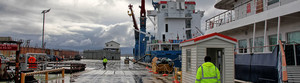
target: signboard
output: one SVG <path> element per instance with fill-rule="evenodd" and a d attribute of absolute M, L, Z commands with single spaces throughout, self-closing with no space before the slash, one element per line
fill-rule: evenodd
<path fill-rule="evenodd" d="M 6 44 L 0 44 L 0 50 L 16 50 L 14 51 L 18 50 L 18 45 L 14 45 Z"/>

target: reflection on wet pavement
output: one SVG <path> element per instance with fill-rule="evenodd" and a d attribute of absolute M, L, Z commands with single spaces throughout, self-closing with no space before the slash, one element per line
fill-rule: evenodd
<path fill-rule="evenodd" d="M 76 83 L 168 83 L 172 82 L 171 75 L 168 77 L 164 77 L 158 74 L 158 75 L 150 73 L 148 71 L 144 66 L 136 64 L 134 64 L 131 62 L 128 64 L 124 64 L 124 61 L 122 60 L 109 60 L 107 66 L 106 70 L 103 69 L 102 60 L 82 60 L 80 61 L 70 61 L 72 62 L 76 62 L 85 63 L 87 68 L 86 69 L 85 71 L 72 74 L 72 75 L 66 76 L 65 81 L 65 83 L 73 82 Z"/>

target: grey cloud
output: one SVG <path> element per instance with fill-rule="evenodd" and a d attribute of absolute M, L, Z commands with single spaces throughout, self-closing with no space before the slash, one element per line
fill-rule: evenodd
<path fill-rule="evenodd" d="M 0 0 L 0 36 L 10 36 L 17 39 L 31 40 L 31 46 L 41 46 L 42 16 L 41 11 L 46 9 L 51 8 L 50 12 L 46 13 L 45 30 L 45 40 L 47 43 L 46 48 L 61 49 L 79 50 L 81 51 L 87 49 L 100 49 L 104 47 L 104 43 L 113 40 L 119 42 L 121 45 L 122 53 L 132 53 L 132 49 L 134 44 L 134 38 L 133 27 L 132 19 L 127 14 L 129 4 L 134 4 L 134 12 L 136 16 L 136 20 L 138 20 L 140 9 L 138 6 L 140 5 L 140 0 Z M 212 4 L 214 3 L 214 0 L 196 0 L 198 6 L 195 8 L 197 9 L 214 12 Z M 151 2 L 153 0 L 146 0 L 146 10 L 153 10 Z M 147 31 L 153 31 L 153 26 L 151 22 L 147 21 Z M 205 15 L 204 18 L 206 18 L 211 15 Z M 215 13 L 208 13 L 212 15 Z"/>

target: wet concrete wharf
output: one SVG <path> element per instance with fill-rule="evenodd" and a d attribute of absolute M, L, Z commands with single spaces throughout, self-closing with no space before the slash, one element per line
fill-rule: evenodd
<path fill-rule="evenodd" d="M 131 62 L 128 64 L 124 64 L 124 61 L 122 60 L 109 60 L 107 66 L 106 71 L 104 68 L 103 70 L 102 60 L 83 60 L 79 61 L 70 61 L 73 62 L 86 63 L 86 69 L 85 71 L 76 73 L 70 74 L 69 79 L 68 78 L 66 79 L 65 77 L 65 82 L 80 83 L 170 83 L 173 81 L 172 76 L 174 75 L 170 74 L 168 75 L 170 76 L 162 76 L 162 74 L 154 74 L 148 71 L 150 70 L 146 69 L 144 65 L 137 64 L 133 64 L 133 62 Z"/>

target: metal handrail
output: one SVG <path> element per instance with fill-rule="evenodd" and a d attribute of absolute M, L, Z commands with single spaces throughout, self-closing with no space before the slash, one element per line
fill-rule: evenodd
<path fill-rule="evenodd" d="M 268 7 L 270 5 L 266 4 L 269 2 L 266 0 L 264 0 L 263 3 L 257 3 L 257 1 L 252 0 L 248 0 L 250 1 L 245 2 L 226 11 L 216 15 L 206 20 L 205 30 L 213 29 L 214 28 L 220 26 L 224 24 L 230 23 L 230 22 L 238 20 L 251 15 L 257 14 L 263 12 L 267 10 L 269 10 Z M 240 16 L 239 11 L 245 11 L 248 9 L 246 8 L 239 9 L 239 7 L 247 5 L 249 3 L 251 3 L 251 1 L 254 1 L 253 5 L 251 5 L 250 10 L 251 8 L 251 12 L 250 13 L 246 13 L 245 16 L 243 16 L 244 14 L 241 16 Z M 276 2 L 280 4 L 281 2 L 282 1 L 279 0 L 279 2 Z M 257 8 L 257 6 L 261 6 L 262 4 L 262 7 Z M 262 11 L 256 12 L 258 11 L 256 10 L 264 10 Z M 228 20 L 228 21 L 225 20 L 229 19 Z M 278 5 L 280 6 L 282 5 Z M 267 5 L 264 5 L 265 4 Z M 236 11 L 238 12 L 235 12 Z"/>
<path fill-rule="evenodd" d="M 287 82 L 288 80 L 287 70 L 286 63 L 286 58 L 285 53 L 281 40 L 277 41 L 279 42 L 280 52 L 281 52 L 282 62 L 281 61 L 282 67 L 282 80 L 283 82 Z"/>
<path fill-rule="evenodd" d="M 25 77 L 28 75 L 43 74 L 45 74 L 45 81 L 48 81 L 48 74 L 52 72 L 57 72 L 62 71 L 62 78 L 64 78 L 65 69 L 63 68 L 59 68 L 61 69 L 56 69 L 48 70 L 33 72 L 25 73 L 21 73 L 21 83 L 25 83 Z M 63 81 L 64 81 L 64 80 L 63 79 Z"/>
<path fill-rule="evenodd" d="M 237 6 L 232 8 L 231 9 L 216 15 L 212 17 L 205 21 L 206 22 L 210 19 L 212 19 L 225 13 L 230 11 L 234 10 L 234 9 L 246 4 L 249 2 L 253 1 L 251 0 L 249 1 L 248 1 Z"/>

